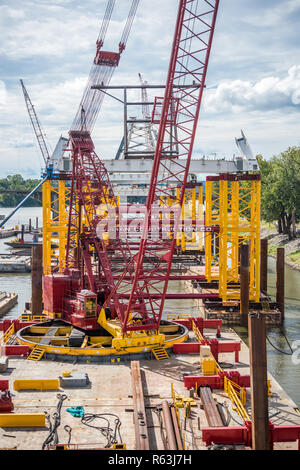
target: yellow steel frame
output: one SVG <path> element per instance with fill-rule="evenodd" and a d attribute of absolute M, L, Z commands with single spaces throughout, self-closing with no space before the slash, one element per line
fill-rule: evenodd
<path fill-rule="evenodd" d="M 184 198 L 183 200 L 182 213 L 181 217 L 183 221 L 186 220 L 195 220 L 203 221 L 203 188 L 201 184 L 199 186 L 191 188 L 186 188 Z M 194 230 L 192 233 L 184 232 L 179 232 L 176 237 L 178 246 L 181 246 L 182 251 L 186 250 L 188 243 L 190 249 L 196 248 L 197 249 L 203 250 L 203 232 L 197 233 L 195 223 L 192 225 Z M 176 194 L 176 198 L 178 205 L 180 199 L 181 189 L 177 187 Z"/>
<path fill-rule="evenodd" d="M 50 274 L 55 271 L 62 272 L 65 266 L 65 261 L 66 245 L 68 226 L 68 217 L 69 207 L 70 189 L 64 180 L 47 180 L 43 185 L 43 270 L 44 274 Z"/>
<path fill-rule="evenodd" d="M 219 294 L 223 301 L 240 300 L 239 277 L 240 262 L 239 257 L 240 246 L 245 243 L 249 245 L 249 266 L 250 280 L 249 299 L 258 302 L 260 298 L 260 213 L 261 182 L 259 179 L 247 180 L 237 177 L 233 180 L 225 179 L 206 182 L 206 225 L 220 225 L 220 234 L 213 234 L 209 232 L 205 234 L 205 275 L 208 282 L 219 279 Z M 237 285 L 233 288 L 232 283 Z"/>
<path fill-rule="evenodd" d="M 205 232 L 205 276 L 208 282 L 219 279 L 219 233 Z M 219 185 L 214 181 L 206 181 L 205 198 L 205 225 L 207 226 L 220 225 L 220 196 Z"/>
<path fill-rule="evenodd" d="M 181 213 L 181 220 L 198 220 L 203 221 L 203 189 L 202 184 L 193 188 L 186 188 Z M 203 233 L 197 233 L 195 229 L 195 224 L 193 224 L 193 233 L 181 232 L 182 227 L 180 223 L 180 230 L 175 234 L 177 246 L 181 247 L 182 251 L 186 250 L 188 243 L 189 245 L 189 249 L 197 249 L 203 250 Z M 177 187 L 176 190 L 176 195 L 175 199 L 163 196 L 160 197 L 160 206 L 166 206 L 171 208 L 174 205 L 178 207 L 181 194 L 181 188 Z M 172 213 L 165 215 L 160 213 L 160 218 L 167 217 L 173 218 Z M 171 240 L 174 233 L 170 232 L 167 235 Z M 198 242 L 200 246 L 196 246 Z"/>

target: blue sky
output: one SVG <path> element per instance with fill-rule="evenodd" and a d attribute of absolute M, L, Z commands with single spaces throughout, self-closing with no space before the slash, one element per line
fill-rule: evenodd
<path fill-rule="evenodd" d="M 221 0 L 207 80 L 207 87 L 201 111 L 194 153 L 195 157 L 216 153 L 220 156 L 230 157 L 236 152 L 235 139 L 243 129 L 255 154 L 261 153 L 267 158 L 284 150 L 289 146 L 300 144 L 299 129 L 300 94 L 300 57 L 299 38 L 300 0 Z M 107 0 L 0 0 L 0 28 L 1 32 L 0 53 L 0 177 L 19 172 L 28 177 L 40 175 L 41 158 L 26 110 L 19 79 L 23 79 L 46 134 L 50 149 L 54 149 L 59 136 L 67 134 L 78 107 L 95 53 L 95 45 Z M 137 84 L 139 71 L 150 84 L 165 83 L 178 4 L 177 0 L 140 0 L 140 5 L 127 46 L 111 84 Z M 122 106 L 107 96 L 92 135 L 99 155 L 103 159 L 114 157 L 122 136 Z M 125 20 L 132 0 L 118 0 L 104 50 L 116 50 Z"/>

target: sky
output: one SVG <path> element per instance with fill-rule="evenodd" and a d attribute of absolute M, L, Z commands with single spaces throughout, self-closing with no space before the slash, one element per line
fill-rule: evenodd
<path fill-rule="evenodd" d="M 231 158 L 238 153 L 235 140 L 243 130 L 255 155 L 262 154 L 266 159 L 279 154 L 290 146 L 300 145 L 299 127 L 300 107 L 300 57 L 299 38 L 300 0 L 221 0 L 212 49 L 194 149 L 194 158 L 216 155 L 221 158 Z M 42 158 L 31 126 L 19 80 L 23 79 L 42 126 L 51 153 L 60 135 L 67 136 L 81 99 L 95 54 L 95 46 L 107 0 L 0 0 L 0 177 L 20 172 L 25 178 L 41 176 Z M 127 45 L 112 79 L 111 85 L 131 85 L 139 83 L 138 73 L 150 84 L 165 84 L 179 0 L 141 0 Z M 121 103 L 106 96 L 92 135 L 98 155 L 104 160 L 115 156 L 123 134 L 123 109 Z M 131 4 L 131 0 L 116 0 L 116 6 L 104 46 L 105 50 L 117 51 L 120 38 Z M 137 110 L 132 109 L 133 116 L 137 116 Z M 119 91 L 114 95 L 122 99 Z"/>

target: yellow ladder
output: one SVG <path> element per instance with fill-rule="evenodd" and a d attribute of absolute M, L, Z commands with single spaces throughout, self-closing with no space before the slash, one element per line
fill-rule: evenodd
<path fill-rule="evenodd" d="M 169 356 L 165 348 L 160 346 L 157 346 L 152 348 L 152 353 L 153 351 L 154 356 L 156 359 L 157 360 L 169 359 Z"/>
<path fill-rule="evenodd" d="M 9 339 L 13 334 L 14 336 L 15 330 L 15 326 L 13 322 L 11 325 L 6 331 L 3 335 L 2 338 L 2 342 L 3 344 L 7 344 Z"/>
<path fill-rule="evenodd" d="M 28 357 L 27 358 L 28 360 L 39 361 L 42 357 L 44 354 L 45 350 L 38 346 L 35 346 Z"/>

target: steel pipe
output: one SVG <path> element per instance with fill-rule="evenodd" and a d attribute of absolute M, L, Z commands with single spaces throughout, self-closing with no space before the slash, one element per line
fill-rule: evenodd
<path fill-rule="evenodd" d="M 178 450 L 176 438 L 174 430 L 173 422 L 170 410 L 169 404 L 167 400 L 162 401 L 162 409 L 164 420 L 167 437 L 168 445 L 168 450 Z"/>

